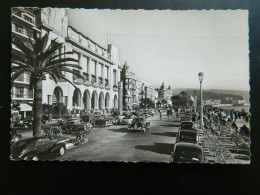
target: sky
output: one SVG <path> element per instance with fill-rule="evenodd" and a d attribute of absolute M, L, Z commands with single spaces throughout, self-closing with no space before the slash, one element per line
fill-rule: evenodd
<path fill-rule="evenodd" d="M 131 71 L 135 72 L 136 78 L 154 86 L 159 86 L 164 81 L 166 86 L 171 85 L 172 88 L 199 88 L 198 72 L 204 72 L 203 89 L 212 89 L 249 90 L 249 59 L 248 30 L 248 10 L 200 11 L 144 10 L 109 10 L 87 9 L 70 9 L 65 12 L 69 19 L 69 24 L 84 34 L 103 47 L 107 49 L 107 44 L 111 43 L 119 49 L 121 66 L 126 62 L 130 67 Z"/>

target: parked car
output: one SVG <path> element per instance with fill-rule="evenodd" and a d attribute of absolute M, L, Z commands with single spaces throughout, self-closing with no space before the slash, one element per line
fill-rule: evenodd
<path fill-rule="evenodd" d="M 10 140 L 11 145 L 15 144 L 17 142 L 22 138 L 22 134 L 20 134 L 17 132 L 18 128 L 11 128 L 11 133 L 10 131 L 11 137 L 11 142 Z"/>
<path fill-rule="evenodd" d="M 198 131 L 190 130 L 179 130 L 178 134 L 176 136 L 176 143 L 181 142 L 191 143 L 198 144 L 199 142 L 199 136 L 197 132 Z"/>
<path fill-rule="evenodd" d="M 113 124 L 111 120 L 106 118 L 103 116 L 102 116 L 97 119 L 95 119 L 95 125 L 102 126 L 100 127 L 105 127 L 113 125 Z"/>
<path fill-rule="evenodd" d="M 195 130 L 195 124 L 191 121 L 181 121 L 180 129 L 183 130 Z"/>
<path fill-rule="evenodd" d="M 65 122 L 60 122 L 58 125 L 58 126 L 62 131 L 62 133 L 66 134 L 70 134 L 76 131 L 82 130 L 87 132 L 88 133 L 90 132 L 93 126 L 88 122 L 82 122 L 84 121 L 80 118 L 74 118 L 70 119 Z"/>
<path fill-rule="evenodd" d="M 45 136 L 40 136 L 36 137 L 37 136 L 23 139 L 19 140 L 21 141 L 16 142 L 14 146 L 12 147 L 11 148 L 11 152 L 10 159 L 13 160 L 32 160 L 37 161 L 41 159 L 44 159 L 51 154 L 55 153 L 61 156 L 64 155 L 66 148 L 66 140 L 51 140 L 49 137 Z"/>
<path fill-rule="evenodd" d="M 185 116 L 181 116 L 181 121 L 192 121 L 192 116 L 184 115 Z"/>
<path fill-rule="evenodd" d="M 174 147 L 174 150 L 171 154 L 169 161 L 171 163 L 204 163 L 204 153 L 203 149 L 200 145 L 191 143 L 176 143 Z"/>
<path fill-rule="evenodd" d="M 89 122 L 93 127 L 95 125 L 95 121 L 96 117 L 94 114 L 86 114 L 88 115 L 84 115 L 80 118 L 82 118 L 83 122 Z"/>
<path fill-rule="evenodd" d="M 129 131 L 133 130 L 137 130 L 145 132 L 145 131 L 149 129 L 150 125 L 150 122 L 145 122 L 145 121 L 144 117 L 137 117 L 135 118 L 134 118 L 132 122 L 128 127 Z"/>
<path fill-rule="evenodd" d="M 132 124 L 133 118 L 135 118 L 130 115 L 126 115 L 125 118 L 122 119 L 121 122 L 122 125 L 128 125 Z"/>

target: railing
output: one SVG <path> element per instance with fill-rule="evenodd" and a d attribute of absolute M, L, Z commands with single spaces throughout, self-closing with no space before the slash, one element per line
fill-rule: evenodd
<path fill-rule="evenodd" d="M 83 79 L 80 78 L 74 75 L 73 76 L 73 83 L 77 84 L 78 85 L 84 84 L 83 83 Z"/>
<path fill-rule="evenodd" d="M 33 94 L 12 94 L 12 98 L 33 98 Z"/>

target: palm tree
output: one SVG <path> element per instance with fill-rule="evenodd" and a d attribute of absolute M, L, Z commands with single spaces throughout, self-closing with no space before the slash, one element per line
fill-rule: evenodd
<path fill-rule="evenodd" d="M 71 52 L 67 52 L 56 54 L 57 50 L 62 47 L 62 43 L 59 43 L 54 40 L 47 46 L 49 35 L 47 32 L 43 37 L 37 37 L 35 32 L 33 41 L 29 36 L 30 44 L 31 45 L 27 45 L 19 39 L 14 37 L 12 42 L 21 52 L 12 51 L 12 63 L 17 65 L 12 67 L 13 74 L 12 75 L 12 82 L 20 75 L 26 72 L 30 74 L 30 87 L 34 89 L 33 111 L 33 136 L 40 135 L 41 131 L 42 105 L 42 80 L 46 80 L 46 74 L 50 75 L 57 84 L 57 80 L 62 79 L 68 82 L 77 88 L 71 81 L 66 78 L 63 72 L 67 72 L 77 76 L 80 78 L 84 78 L 81 74 L 69 69 L 73 67 L 76 68 L 81 69 L 80 65 L 75 64 L 78 60 L 68 57 L 64 57 L 64 55 L 69 54 L 74 54 Z"/>

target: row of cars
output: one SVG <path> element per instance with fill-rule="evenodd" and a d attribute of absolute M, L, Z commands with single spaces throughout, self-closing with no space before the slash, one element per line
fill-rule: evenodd
<path fill-rule="evenodd" d="M 181 118 L 180 127 L 176 136 L 176 142 L 174 147 L 174 151 L 171 154 L 171 156 L 169 162 L 172 163 L 204 163 L 204 153 L 203 149 L 200 145 L 199 138 L 199 134 L 198 130 L 195 126 L 194 122 L 191 120 L 191 116 L 187 113 L 181 116 Z"/>
<path fill-rule="evenodd" d="M 64 155 L 68 145 L 72 140 L 68 138 L 62 136 L 58 137 L 54 137 L 46 133 L 55 132 L 60 132 L 60 135 L 64 134 L 79 135 L 84 135 L 90 132 L 93 126 L 98 126 L 102 127 L 114 125 L 127 125 L 129 130 L 140 130 L 144 131 L 148 129 L 151 123 L 145 123 L 144 120 L 147 117 L 152 115 L 142 112 L 136 113 L 132 112 L 131 114 L 125 112 L 122 116 L 118 115 L 117 116 L 109 115 L 103 115 L 99 112 L 96 113 L 85 115 L 81 117 L 76 117 L 72 115 L 65 115 L 62 119 L 55 123 L 42 124 L 42 128 L 46 134 L 45 136 L 37 136 L 18 140 L 23 137 L 19 135 L 17 132 L 18 129 L 24 129 L 24 126 L 20 125 L 15 126 L 17 127 L 12 127 L 13 134 L 16 138 L 11 144 L 11 152 L 10 159 L 15 160 L 32 160 L 36 161 L 40 159 L 44 159 L 51 155 Z M 23 124 L 22 122 L 17 124 Z"/>

